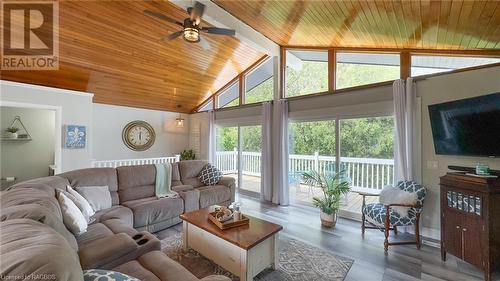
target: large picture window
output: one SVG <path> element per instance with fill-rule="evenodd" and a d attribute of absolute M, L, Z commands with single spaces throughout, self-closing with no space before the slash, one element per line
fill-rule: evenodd
<path fill-rule="evenodd" d="M 327 51 L 300 51 L 286 51 L 286 62 L 285 95 L 286 97 L 290 97 L 328 91 L 328 55 Z"/>
<path fill-rule="evenodd" d="M 496 63 L 500 63 L 500 58 L 469 57 L 445 56 L 434 56 L 416 55 L 412 55 L 411 60 L 411 76 L 416 76 L 453 71 L 453 70 L 466 68 L 490 64 Z"/>
<path fill-rule="evenodd" d="M 273 78 L 274 64 L 274 60 L 270 58 L 260 65 L 255 69 L 248 74 L 245 78 L 245 103 L 248 104 L 271 100 L 273 99 L 274 95 L 274 83 Z"/>
<path fill-rule="evenodd" d="M 336 89 L 346 88 L 370 84 L 398 79 L 400 78 L 400 58 L 399 54 L 361 53 L 354 53 L 340 52 L 336 54 Z"/>

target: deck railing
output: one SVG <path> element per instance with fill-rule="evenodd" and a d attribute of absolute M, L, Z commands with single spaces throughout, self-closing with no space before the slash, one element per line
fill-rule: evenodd
<path fill-rule="evenodd" d="M 394 185 L 394 159 L 361 158 L 345 157 L 340 157 L 341 169 L 345 170 L 353 189 L 360 190 L 364 189 L 381 190 L 385 185 Z M 331 171 L 335 171 L 335 165 L 336 159 L 332 156 L 323 156 L 316 153 L 312 155 L 305 155 L 289 154 L 289 173 L 290 181 L 300 181 L 300 176 L 301 172 L 310 171 L 316 171 L 320 173 Z M 242 159 L 242 175 L 261 176 L 261 152 L 253 152 L 243 151 L 241 155 Z M 232 151 L 217 151 L 216 156 L 216 161 L 217 167 L 227 174 L 237 173 L 238 161 L 238 150 Z"/>
<path fill-rule="evenodd" d="M 176 156 L 167 157 L 145 158 L 133 159 L 111 160 L 92 160 L 92 167 L 99 168 L 107 167 L 114 168 L 122 166 L 142 165 L 149 164 L 172 163 L 180 161 L 180 155 L 174 155 Z"/>

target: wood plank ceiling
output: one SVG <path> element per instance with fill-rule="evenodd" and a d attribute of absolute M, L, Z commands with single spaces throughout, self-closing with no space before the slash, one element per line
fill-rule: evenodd
<path fill-rule="evenodd" d="M 94 102 L 101 103 L 173 111 L 189 113 L 211 93 L 216 91 L 249 66 L 264 55 L 234 38 L 212 35 L 205 36 L 212 47 L 206 52 L 197 44 L 188 43 L 180 38 L 167 43 L 160 42 L 160 38 L 166 35 L 179 30 L 178 26 L 144 15 L 143 10 L 148 9 L 162 13 L 182 22 L 187 16 L 185 11 L 168 2 L 132 1 L 60 1 L 60 69 L 56 71 L 2 71 L 1 78 L 6 80 L 30 83 L 94 93 Z"/>
<path fill-rule="evenodd" d="M 494 0 L 458 0 L 415 0 L 407 1 L 367 0 L 363 1 L 353 0 L 334 1 L 330 0 L 312 0 L 308 1 L 294 0 L 263 0 L 251 1 L 229 0 L 212 0 L 218 5 L 259 32 L 278 44 L 284 46 L 388 48 L 459 50 L 480 49 L 500 49 L 500 1 Z"/>

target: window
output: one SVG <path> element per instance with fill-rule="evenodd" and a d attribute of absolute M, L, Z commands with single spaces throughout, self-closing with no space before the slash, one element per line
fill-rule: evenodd
<path fill-rule="evenodd" d="M 198 112 L 206 111 L 214 109 L 213 108 L 213 102 L 214 101 L 210 100 L 198 109 Z"/>
<path fill-rule="evenodd" d="M 328 53 L 325 51 L 286 51 L 286 61 L 285 96 L 290 97 L 310 94 L 313 93 L 324 92 L 328 90 Z"/>
<path fill-rule="evenodd" d="M 239 105 L 239 81 L 236 81 L 235 83 L 231 85 L 221 93 L 217 96 L 218 102 L 218 108 L 225 108 Z"/>
<path fill-rule="evenodd" d="M 337 60 L 336 67 L 336 89 L 346 88 L 370 84 L 398 79 L 400 78 L 400 58 L 399 54 L 361 53 L 337 53 L 336 56 Z"/>
<path fill-rule="evenodd" d="M 274 96 L 274 90 L 273 73 L 274 61 L 271 57 L 251 72 L 245 77 L 245 103 L 247 104 L 260 102 L 265 101 L 272 100 Z"/>
<path fill-rule="evenodd" d="M 439 73 L 460 69 L 484 65 L 496 63 L 500 63 L 500 58 L 469 57 L 445 56 L 432 56 L 416 55 L 412 55 L 411 60 L 411 76 L 415 76 Z"/>
<path fill-rule="evenodd" d="M 239 173 L 238 155 L 239 143 L 239 139 L 238 126 L 232 127 L 216 127 L 216 165 L 219 170 L 226 176 L 235 178 L 236 182 L 236 186 L 239 187 L 239 183 L 238 179 Z"/>

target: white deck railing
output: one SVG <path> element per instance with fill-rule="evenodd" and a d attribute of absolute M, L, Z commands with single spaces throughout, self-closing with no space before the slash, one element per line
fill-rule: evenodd
<path fill-rule="evenodd" d="M 133 159 L 111 160 L 92 160 L 92 167 L 98 168 L 102 168 L 107 167 L 114 168 L 122 166 L 142 165 L 149 164 L 172 163 L 180 161 L 180 155 L 177 155 L 169 157 L 145 158 Z"/>
<path fill-rule="evenodd" d="M 394 185 L 394 159 L 388 159 L 364 158 L 340 157 L 341 164 L 341 168 L 346 171 L 351 183 L 351 187 L 358 190 L 363 189 L 381 190 L 385 185 Z M 303 155 L 289 154 L 289 181 L 299 181 L 301 172 L 309 171 L 313 170 L 322 173 L 329 171 L 335 171 L 335 165 L 336 159 L 332 156 L 322 156 L 317 153 L 313 155 Z M 261 176 L 261 152 L 251 152 L 243 151 L 241 155 L 242 159 L 242 175 Z M 226 174 L 237 173 L 238 161 L 238 150 L 233 151 L 217 151 L 216 156 L 216 161 L 217 167 Z"/>

